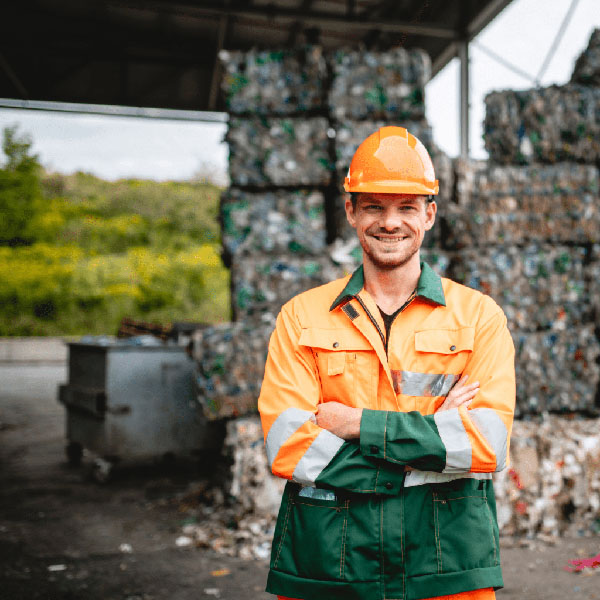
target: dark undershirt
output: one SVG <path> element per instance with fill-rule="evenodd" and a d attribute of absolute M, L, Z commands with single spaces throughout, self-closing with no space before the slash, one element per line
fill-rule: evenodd
<path fill-rule="evenodd" d="M 405 307 L 403 306 L 396 311 L 392 314 L 388 314 L 383 311 L 380 307 L 378 307 L 384 323 L 385 327 L 386 341 L 389 337 L 389 333 L 393 322 L 396 317 L 402 310 Z"/>
<path fill-rule="evenodd" d="M 384 323 L 385 328 L 386 342 L 386 352 L 387 350 L 387 345 L 392 324 L 394 320 L 400 312 L 402 312 L 414 298 L 416 295 L 416 289 L 415 289 L 404 304 L 392 314 L 387 314 L 378 306 L 381 315 Z"/>

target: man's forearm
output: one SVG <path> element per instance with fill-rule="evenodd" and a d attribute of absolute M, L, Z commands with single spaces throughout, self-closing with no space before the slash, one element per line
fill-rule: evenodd
<path fill-rule="evenodd" d="M 354 408 L 335 401 L 331 401 L 319 405 L 316 415 L 316 421 L 317 425 L 329 431 L 335 435 L 345 440 L 356 439 L 360 438 L 360 427 L 363 408 Z"/>

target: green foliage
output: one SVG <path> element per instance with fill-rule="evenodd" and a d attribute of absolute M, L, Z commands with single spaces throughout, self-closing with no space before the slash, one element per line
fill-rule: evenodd
<path fill-rule="evenodd" d="M 217 218 L 220 189 L 208 183 L 174 182 L 159 183 L 139 180 L 105 181 L 88 174 L 65 175 L 44 173 L 30 152 L 31 140 L 18 136 L 14 128 L 5 134 L 4 152 L 7 157 L 0 172 L 0 209 L 13 217 L 0 224 L 0 237 L 10 242 L 0 248 L 0 335 L 66 335 L 115 333 L 123 317 L 166 323 L 177 321 L 219 322 L 229 319 L 229 273 L 221 264 L 219 232 Z"/>
<path fill-rule="evenodd" d="M 2 148 L 4 157 L 0 171 L 0 244 L 17 245 L 29 242 L 35 236 L 29 225 L 34 213 L 41 208 L 42 197 L 38 178 L 39 164 L 36 156 L 31 154 L 32 141 L 27 135 L 20 136 L 17 131 L 17 126 L 4 128 Z"/>

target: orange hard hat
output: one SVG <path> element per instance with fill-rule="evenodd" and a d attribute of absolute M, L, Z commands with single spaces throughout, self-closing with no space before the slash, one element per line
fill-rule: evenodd
<path fill-rule="evenodd" d="M 387 126 L 381 128 L 363 141 L 354 154 L 344 185 L 345 192 L 392 193 L 401 193 L 423 195 L 438 195 L 439 188 L 431 159 L 424 145 L 403 127 Z"/>

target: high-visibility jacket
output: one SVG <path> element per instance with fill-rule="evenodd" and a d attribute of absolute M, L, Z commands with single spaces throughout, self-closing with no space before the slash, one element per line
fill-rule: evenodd
<path fill-rule="evenodd" d="M 437 275 L 423 262 L 415 297 L 394 320 L 387 340 L 378 306 L 365 289 L 362 266 L 353 275 L 300 294 L 283 306 L 271 338 L 259 404 L 268 458 L 273 474 L 288 479 L 275 529 L 267 589 L 272 594 L 313 600 L 350 599 L 360 600 L 421 599 L 489 587 L 502 588 L 497 519 L 491 474 L 506 467 L 515 400 L 514 348 L 502 310 L 490 297 Z M 336 401 L 363 408 L 359 439 L 346 441 L 317 425 L 315 415 L 319 402 Z M 470 406 L 436 412 L 456 381 L 464 374 L 481 386 Z"/>

